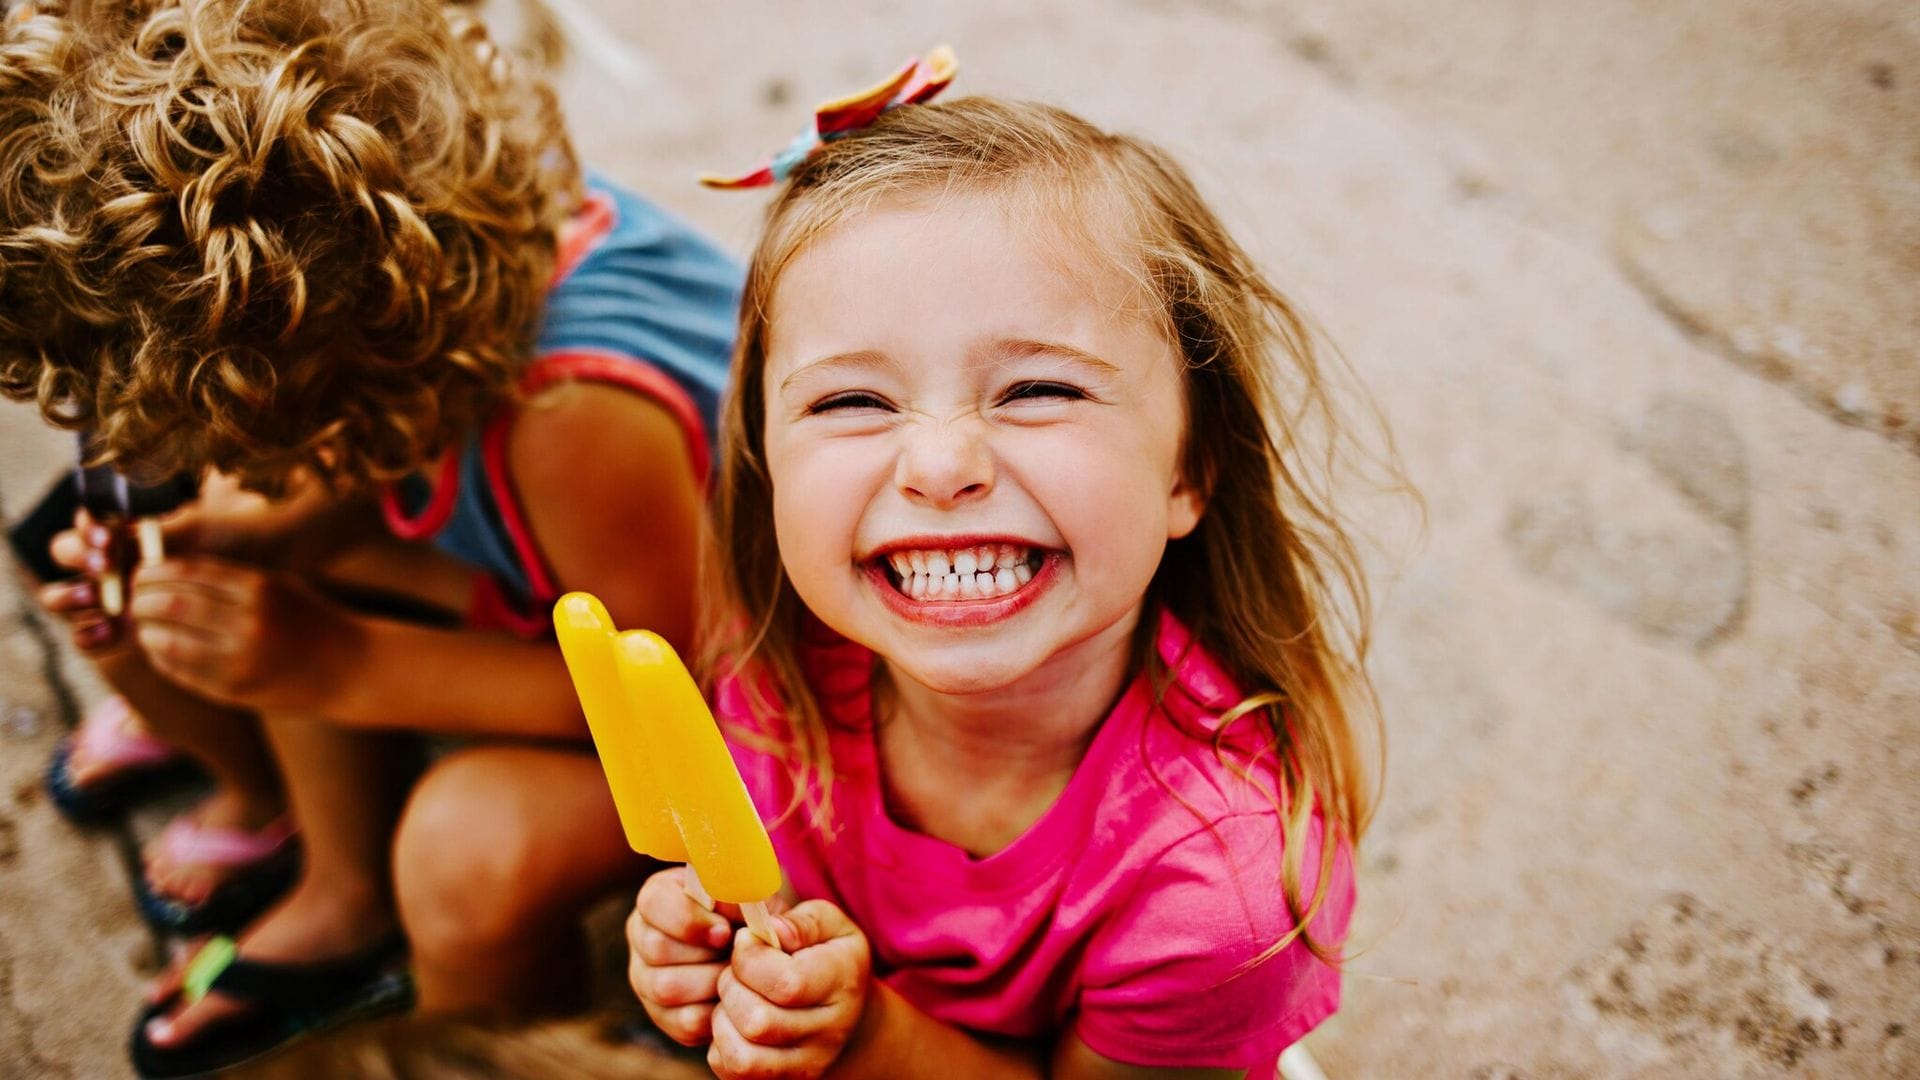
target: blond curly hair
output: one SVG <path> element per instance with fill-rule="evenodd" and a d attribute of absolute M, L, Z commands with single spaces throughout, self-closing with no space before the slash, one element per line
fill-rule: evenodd
<path fill-rule="evenodd" d="M 21 6 L 0 22 L 0 393 L 34 402 L 53 424 L 94 430 L 105 458 L 156 472 L 218 469 L 271 493 L 302 469 L 344 488 L 382 482 L 415 469 L 470 431 L 489 408 L 509 395 L 538 323 L 561 224 L 580 199 L 579 172 L 550 88 L 511 61 L 470 13 L 423 0 L 106 0 Z"/>

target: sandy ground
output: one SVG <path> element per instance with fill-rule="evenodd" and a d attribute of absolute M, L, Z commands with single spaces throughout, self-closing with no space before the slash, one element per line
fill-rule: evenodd
<path fill-rule="evenodd" d="M 593 2 L 606 59 L 575 52 L 562 78 L 585 156 L 744 249 L 761 201 L 692 187 L 696 171 L 746 165 L 787 138 L 811 101 L 854 86 L 941 39 L 963 58 L 962 90 L 1044 98 L 1164 142 L 1180 155 L 1283 287 L 1305 304 L 1380 402 L 1430 514 L 1419 539 L 1393 503 L 1358 504 L 1387 542 L 1376 567 L 1383 605 L 1375 672 L 1388 710 L 1391 752 L 1383 809 L 1362 853 L 1362 905 L 1345 1009 L 1310 1041 L 1332 1076 L 1920 1076 L 1920 363 L 1920 7 L 1866 0 L 1423 4 L 1369 0 L 876 4 L 862 17 L 806 17 L 798 5 Z M 0 1076 L 117 1076 L 138 986 L 159 955 L 125 899 L 126 834 L 77 835 L 42 804 L 36 776 L 55 737 L 97 690 L 4 580 L 0 601 Z M 511 1032 L 405 1022 L 349 1033 L 276 1064 L 271 1075 L 678 1075 L 698 1066 L 621 1046 L 619 1006 L 591 1018 Z M 11 406 L 0 413 L 0 505 L 18 512 L 62 463 L 66 444 Z"/>

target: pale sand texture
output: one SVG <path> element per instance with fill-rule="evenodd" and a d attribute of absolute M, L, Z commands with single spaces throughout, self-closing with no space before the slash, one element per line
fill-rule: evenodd
<path fill-rule="evenodd" d="M 1315 316 L 1379 400 L 1431 513 L 1423 542 L 1407 544 L 1406 514 L 1386 500 L 1357 504 L 1396 545 L 1377 561 L 1384 609 L 1375 668 L 1388 711 L 1391 756 L 1384 807 L 1363 851 L 1359 940 L 1343 1012 L 1311 1041 L 1333 1077 L 1902 1076 L 1920 1066 L 1920 238 L 1920 9 L 1899 2 L 1638 4 L 1280 2 L 883 4 L 858 21 L 803 16 L 798 5 L 592 2 L 611 39 L 639 51 L 650 75 L 624 88 L 575 55 L 565 94 L 586 158 L 745 249 L 762 200 L 691 187 L 694 172 L 744 167 L 789 137 L 812 101 L 860 84 L 941 39 L 962 57 L 961 90 L 1043 98 L 1161 141 L 1177 153 L 1279 282 Z M 0 610 L 0 1075 L 98 1077 L 124 1072 L 120 1047 L 154 949 L 126 902 L 119 840 L 76 837 L 39 799 L 37 773 L 72 702 L 98 693 L 31 622 L 10 580 Z M 609 1047 L 596 1020 L 508 1035 L 401 1024 L 284 1058 L 272 1073 L 649 1075 L 685 1069 Z M 0 418 L 0 501 L 18 512 L 62 460 L 66 444 L 11 407 Z"/>

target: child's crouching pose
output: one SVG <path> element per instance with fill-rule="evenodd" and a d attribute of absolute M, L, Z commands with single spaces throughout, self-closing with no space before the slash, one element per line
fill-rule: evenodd
<path fill-rule="evenodd" d="M 736 378 L 724 416 L 718 567 L 732 605 L 717 615 L 715 700 L 751 791 L 768 814 L 794 905 L 777 920 L 785 956 L 687 900 L 675 870 L 650 878 L 629 923 L 632 985 L 655 1021 L 678 1041 L 706 1043 L 721 1075 L 1128 1076 L 1178 1067 L 1270 1076 L 1278 1054 L 1337 1008 L 1340 952 L 1353 903 L 1352 852 L 1371 810 L 1365 749 L 1375 714 L 1361 667 L 1365 605 L 1353 551 L 1317 480 L 1302 474 L 1293 424 L 1329 415 L 1326 384 L 1299 320 L 1161 151 L 1048 107 L 978 99 L 896 108 L 796 165 L 749 267 Z"/>
<path fill-rule="evenodd" d="M 580 909 L 645 872 L 624 845 L 545 613 L 566 588 L 593 587 L 619 618 L 685 640 L 692 628 L 694 555 L 712 423 L 735 322 L 739 266 L 680 223 L 636 196 L 579 173 L 551 93 L 497 50 L 471 14 L 427 0 L 158 0 L 94 3 L 0 5 L 0 389 L 65 425 L 91 428 L 107 456 L 127 467 L 218 473 L 276 499 L 205 500 L 168 522 L 167 560 L 134 572 L 126 618 L 109 618 L 90 580 L 50 586 L 42 595 L 155 733 L 205 764 L 218 792 L 150 845 L 138 890 L 150 921 L 188 936 L 235 930 L 159 981 L 132 1041 L 136 1068 L 150 1076 L 209 1072 L 329 1023 L 402 1000 L 390 967 L 403 928 L 424 1009 L 551 1008 L 586 986 Z M 109 530 L 85 521 L 53 542 L 56 557 L 73 570 L 105 570 Z M 401 730 L 460 736 L 416 784 L 418 748 Z"/>

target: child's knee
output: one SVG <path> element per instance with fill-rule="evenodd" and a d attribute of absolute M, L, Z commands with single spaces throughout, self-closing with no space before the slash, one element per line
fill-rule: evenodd
<path fill-rule="evenodd" d="M 429 952 L 466 948 L 496 948 L 529 932 L 528 917 L 537 914 L 540 852 L 534 818 L 526 812 L 516 785 L 485 761 L 462 761 L 459 755 L 430 768 L 408 803 L 394 845 L 394 881 L 401 914 L 416 948 Z"/>

